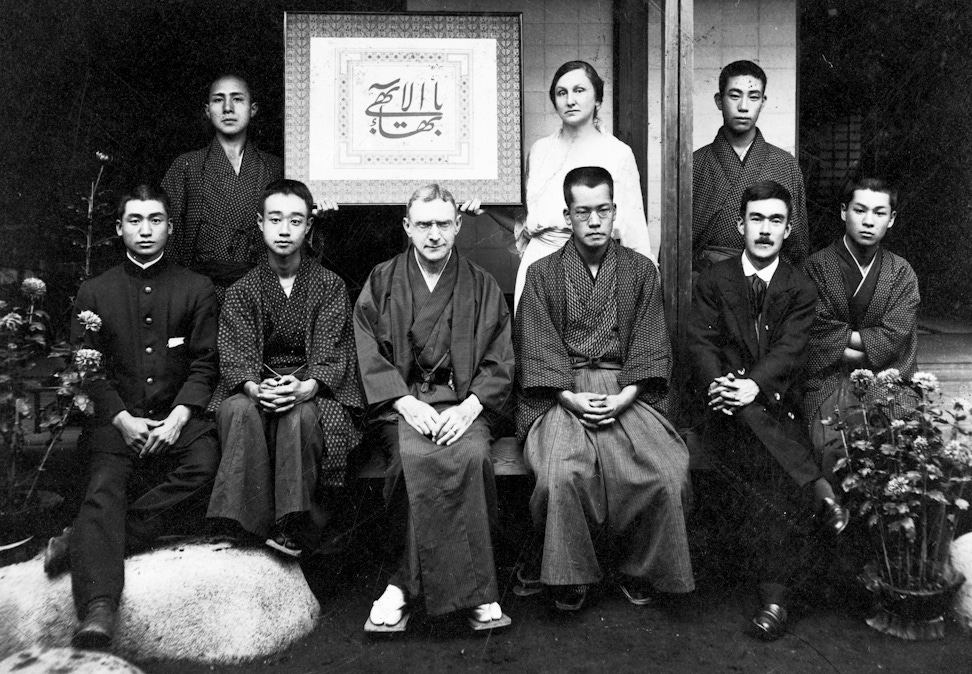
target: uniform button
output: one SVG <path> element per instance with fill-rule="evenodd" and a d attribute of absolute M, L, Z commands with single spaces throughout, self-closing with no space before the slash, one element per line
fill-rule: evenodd
<path fill-rule="evenodd" d="M 145 286 L 144 291 L 146 294 L 150 294 L 152 291 L 152 290 L 151 286 Z"/>
<path fill-rule="evenodd" d="M 147 325 L 151 325 L 153 323 L 153 319 L 150 317 L 146 317 L 144 321 Z"/>
<path fill-rule="evenodd" d="M 153 351 L 152 347 L 147 347 L 146 346 L 145 351 L 147 354 L 151 354 Z"/>
<path fill-rule="evenodd" d="M 146 380 L 146 382 L 148 385 L 152 385 L 154 383 L 154 379 L 152 377 L 148 377 Z"/>

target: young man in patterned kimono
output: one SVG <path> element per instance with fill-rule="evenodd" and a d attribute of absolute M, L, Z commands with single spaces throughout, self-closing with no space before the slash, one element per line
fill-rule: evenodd
<path fill-rule="evenodd" d="M 343 281 L 308 255 L 304 245 L 311 228 L 312 195 L 304 184 L 290 179 L 271 183 L 260 197 L 257 224 L 266 245 L 266 259 L 228 289 L 219 322 L 220 380 L 210 408 L 215 408 L 223 453 L 207 516 L 230 519 L 280 553 L 296 559 L 304 549 L 314 549 L 331 514 L 321 503 L 328 491 L 344 485 L 347 454 L 359 441 L 354 415 L 364 406 L 354 353 L 350 303 Z"/>
<path fill-rule="evenodd" d="M 738 61 L 728 64 L 719 75 L 719 91 L 714 97 L 716 107 L 721 111 L 724 122 L 712 143 L 695 151 L 693 161 L 693 245 L 694 269 L 698 272 L 720 260 L 734 256 L 744 248 L 744 241 L 737 228 L 737 209 L 742 192 L 752 184 L 765 180 L 773 180 L 785 186 L 791 195 L 793 207 L 789 222 L 791 233 L 784 244 L 781 258 L 799 267 L 809 252 L 809 237 L 803 177 L 795 158 L 784 150 L 766 142 L 756 125 L 766 98 L 767 77 L 762 68 L 750 61 Z"/>
<path fill-rule="evenodd" d="M 189 532 L 196 522 L 201 524 L 219 460 L 219 448 L 214 425 L 203 418 L 216 378 L 216 302 L 210 280 L 172 262 L 165 247 L 171 230 L 165 192 L 142 184 L 121 198 L 116 229 L 127 251 L 123 263 L 81 285 L 76 300 L 72 333 L 84 335 L 85 347 L 102 352 L 101 377 L 85 387 L 95 410 L 83 432 L 81 445 L 90 452 L 87 492 L 72 527 L 49 541 L 43 562 L 49 576 L 71 569 L 75 605 L 81 622 L 72 639 L 74 648 L 108 649 L 111 645 L 124 583 L 124 556 L 149 547 L 160 535 Z"/>
<path fill-rule="evenodd" d="M 418 189 L 409 200 L 403 226 L 411 244 L 406 251 L 372 269 L 354 308 L 354 324 L 358 358 L 375 438 L 389 458 L 385 476 L 384 499 L 398 548 L 405 548 L 382 596 L 374 602 L 365 631 L 398 631 L 404 629 L 410 607 L 423 595 L 427 613 L 434 616 L 464 609 L 474 630 L 501 627 L 511 622 L 501 611 L 489 528 L 497 507 L 490 451 L 492 437 L 488 412 L 499 413 L 511 394 L 514 368 L 508 307 L 498 285 L 489 274 L 460 255 L 454 245 L 461 223 L 453 196 L 435 183 Z"/>
<path fill-rule="evenodd" d="M 685 594 L 695 589 L 684 523 L 689 492 L 687 449 L 664 415 L 667 410 L 672 358 L 657 270 L 649 259 L 617 244 L 611 237 L 615 213 L 612 176 L 600 166 L 571 169 L 564 179 L 565 219 L 574 232 L 564 248 L 530 266 L 516 319 L 515 338 L 520 394 L 517 401 L 517 434 L 524 442 L 524 458 L 538 479 L 530 504 L 536 533 L 544 538 L 538 578 L 532 569 L 521 575 L 520 595 L 542 584 L 553 588 L 556 608 L 570 612 L 581 609 L 590 586 L 605 576 L 599 559 L 612 546 L 619 555 L 620 588 L 630 602 L 638 606 L 650 602 L 653 591 Z"/>
<path fill-rule="evenodd" d="M 841 216 L 846 228 L 845 234 L 831 245 L 811 256 L 805 266 L 806 273 L 816 285 L 819 297 L 816 307 L 816 318 L 812 326 L 806 375 L 804 408 L 814 448 L 821 456 L 825 472 L 829 473 L 843 451 L 839 433 L 820 422 L 832 416 L 836 407 L 847 415 L 847 405 L 857 403 L 850 390 L 849 373 L 856 369 L 869 369 L 876 372 L 890 368 L 897 369 L 906 380 L 916 371 L 917 335 L 916 318 L 920 300 L 917 278 L 907 261 L 882 247 L 882 240 L 895 223 L 897 192 L 880 179 L 865 178 L 849 184 L 841 208 Z"/>
<path fill-rule="evenodd" d="M 247 273 L 262 256 L 259 233 L 254 224 L 258 198 L 268 184 L 283 177 L 282 159 L 258 149 L 248 138 L 249 123 L 259 110 L 247 81 L 237 75 L 224 75 L 211 84 L 204 110 L 215 131 L 215 136 L 207 147 L 181 155 L 172 164 L 161 183 L 172 204 L 173 239 L 170 253 L 176 261 L 211 278 L 216 286 L 218 298 L 222 302 L 227 287 Z"/>
<path fill-rule="evenodd" d="M 763 605 L 752 620 L 758 638 L 773 640 L 785 633 L 787 586 L 798 579 L 801 564 L 811 557 L 815 538 L 802 530 L 816 506 L 831 533 L 841 533 L 850 516 L 839 504 L 811 452 L 801 415 L 799 382 L 817 298 L 813 284 L 798 270 L 780 258 L 780 250 L 791 231 L 789 217 L 792 201 L 787 188 L 770 180 L 751 185 L 742 194 L 737 227 L 746 244 L 742 254 L 720 262 L 702 272 L 696 285 L 688 331 L 688 345 L 700 393 L 697 405 L 705 408 L 701 436 L 708 457 L 727 482 L 722 493 L 732 500 L 726 503 L 733 531 L 754 531 L 750 541 L 738 541 L 756 548 L 745 562 L 758 581 Z"/>

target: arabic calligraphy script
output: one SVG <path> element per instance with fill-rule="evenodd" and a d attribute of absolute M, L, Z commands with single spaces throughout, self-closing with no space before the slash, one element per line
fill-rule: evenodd
<path fill-rule="evenodd" d="M 442 131 L 435 124 L 443 119 L 443 105 L 439 99 L 439 82 L 402 82 L 401 77 L 388 82 L 371 84 L 368 89 L 369 95 L 374 95 L 374 99 L 365 110 L 365 114 L 371 118 L 369 132 L 390 139 L 401 139 L 429 132 L 441 137 Z"/>

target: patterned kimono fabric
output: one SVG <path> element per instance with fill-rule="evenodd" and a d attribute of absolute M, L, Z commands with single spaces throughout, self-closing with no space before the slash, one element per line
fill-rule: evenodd
<path fill-rule="evenodd" d="M 784 242 L 781 257 L 798 266 L 808 254 L 809 239 L 802 174 L 793 156 L 781 149 L 766 142 L 758 128 L 755 138 L 742 161 L 720 129 L 711 145 L 698 149 L 694 154 L 693 177 L 693 252 L 696 270 L 706 267 L 744 248 L 743 238 L 736 227 L 742 193 L 750 186 L 762 180 L 771 179 L 781 184 L 789 190 L 793 199 L 793 211 L 790 218 L 791 234 Z"/>
<path fill-rule="evenodd" d="M 386 416 L 378 440 L 390 457 L 385 476 L 384 496 L 395 541 L 392 548 L 405 550 L 389 583 L 403 589 L 412 597 L 424 596 L 427 613 L 434 616 L 499 600 L 489 525 L 497 513 L 493 469 L 489 451 L 492 435 L 483 413 L 455 444 L 439 446 L 403 421 Z M 453 382 L 451 351 L 453 307 L 460 302 L 475 302 L 474 297 L 457 295 L 458 255 L 454 251 L 434 290 L 430 292 L 411 249 L 407 256 L 405 283 L 395 283 L 391 293 L 411 293 L 412 323 L 407 334 L 413 357 L 412 369 L 406 381 L 410 394 L 440 411 L 460 403 Z"/>
<path fill-rule="evenodd" d="M 618 555 L 618 571 L 632 577 L 648 579 L 658 591 L 687 593 L 694 585 L 684 523 L 688 493 L 688 453 L 673 427 L 651 406 L 639 399 L 610 425 L 593 430 L 583 427 L 576 416 L 557 403 L 539 417 L 526 435 L 524 457 L 538 479 L 530 504 L 535 527 L 544 537 L 541 581 L 548 585 L 594 584 L 604 577 L 597 555 L 610 549 Z M 618 302 L 617 245 L 610 246 L 595 280 L 571 242 L 561 252 L 566 317 L 563 334 L 526 334 L 525 339 L 540 344 L 563 340 L 573 368 L 573 391 L 612 395 L 621 392 L 618 377 L 623 358 L 618 326 Z M 533 310 L 533 297 L 524 305 Z"/>
<path fill-rule="evenodd" d="M 222 381 L 213 400 L 220 405 L 217 414 L 223 455 L 207 517 L 229 518 L 260 537 L 269 536 L 275 523 L 292 514 L 314 513 L 319 521 L 323 515 L 315 497 L 318 483 L 331 486 L 342 486 L 349 448 L 357 444 L 358 435 L 348 407 L 362 407 L 351 347 L 325 343 L 350 339 L 349 309 L 346 293 L 338 300 L 345 310 L 334 316 L 320 315 L 326 289 L 318 277 L 327 272 L 310 259 L 303 262 L 289 298 L 283 291 L 275 274 L 265 262 L 232 288 L 221 317 L 220 350 L 223 361 L 246 361 L 250 371 L 247 375 L 230 375 L 230 391 L 246 382 L 292 373 L 302 380 L 312 376 L 323 384 L 317 398 L 300 403 L 283 414 L 266 413 L 241 392 L 227 397 L 227 381 Z M 308 341 L 308 325 L 335 336 L 331 340 Z M 301 542 L 312 545 L 319 533 L 304 520 L 301 530 L 309 539 Z M 260 334 L 250 334 L 239 326 L 242 318 L 250 318 L 248 327 Z M 260 299 L 256 302 L 242 300 L 245 288 Z M 332 374 L 320 365 L 329 361 L 335 366 Z M 332 329 L 320 329 L 322 320 L 333 323 Z"/>
<path fill-rule="evenodd" d="M 808 388 L 805 410 L 813 446 L 821 454 L 824 471 L 829 475 L 835 462 L 844 455 L 840 433 L 821 423 L 839 410 L 841 418 L 860 417 L 860 411 L 853 408 L 860 403 L 852 392 L 849 374 L 854 368 L 872 368 L 875 372 L 888 368 L 897 368 L 905 379 L 916 371 L 915 315 L 919 300 L 914 275 L 907 263 L 879 247 L 866 278 L 862 277 L 855 259 L 841 239 L 814 255 L 807 265 L 807 273 L 818 286 L 821 298 L 810 344 Z M 849 368 L 839 360 L 851 331 L 861 332 L 869 362 Z M 868 394 L 868 398 L 883 397 L 886 392 L 875 386 Z M 908 393 L 899 393 L 897 403 L 905 403 Z"/>
<path fill-rule="evenodd" d="M 278 157 L 262 152 L 250 141 L 245 146 L 239 173 L 235 171 L 218 140 L 214 137 L 207 148 L 180 156 L 165 175 L 162 185 L 172 201 L 174 234 L 172 248 L 177 261 L 211 278 L 216 286 L 218 300 L 222 303 L 227 288 L 256 265 L 262 247 L 255 217 L 259 195 L 268 184 L 283 177 L 282 164 Z"/>

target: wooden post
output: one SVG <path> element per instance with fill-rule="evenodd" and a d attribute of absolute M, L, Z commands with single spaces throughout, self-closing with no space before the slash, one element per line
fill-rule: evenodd
<path fill-rule="evenodd" d="M 693 46 L 693 0 L 665 0 L 663 13 L 662 112 L 662 205 L 659 261 L 667 319 L 673 342 L 676 361 L 676 376 L 682 371 L 687 317 L 691 302 L 692 226 L 692 148 Z"/>
<path fill-rule="evenodd" d="M 632 149 L 640 175 L 642 195 L 647 199 L 648 97 L 648 8 L 646 0 L 616 0 L 614 7 L 614 85 L 615 135 Z M 647 203 L 642 203 L 647 214 Z"/>

